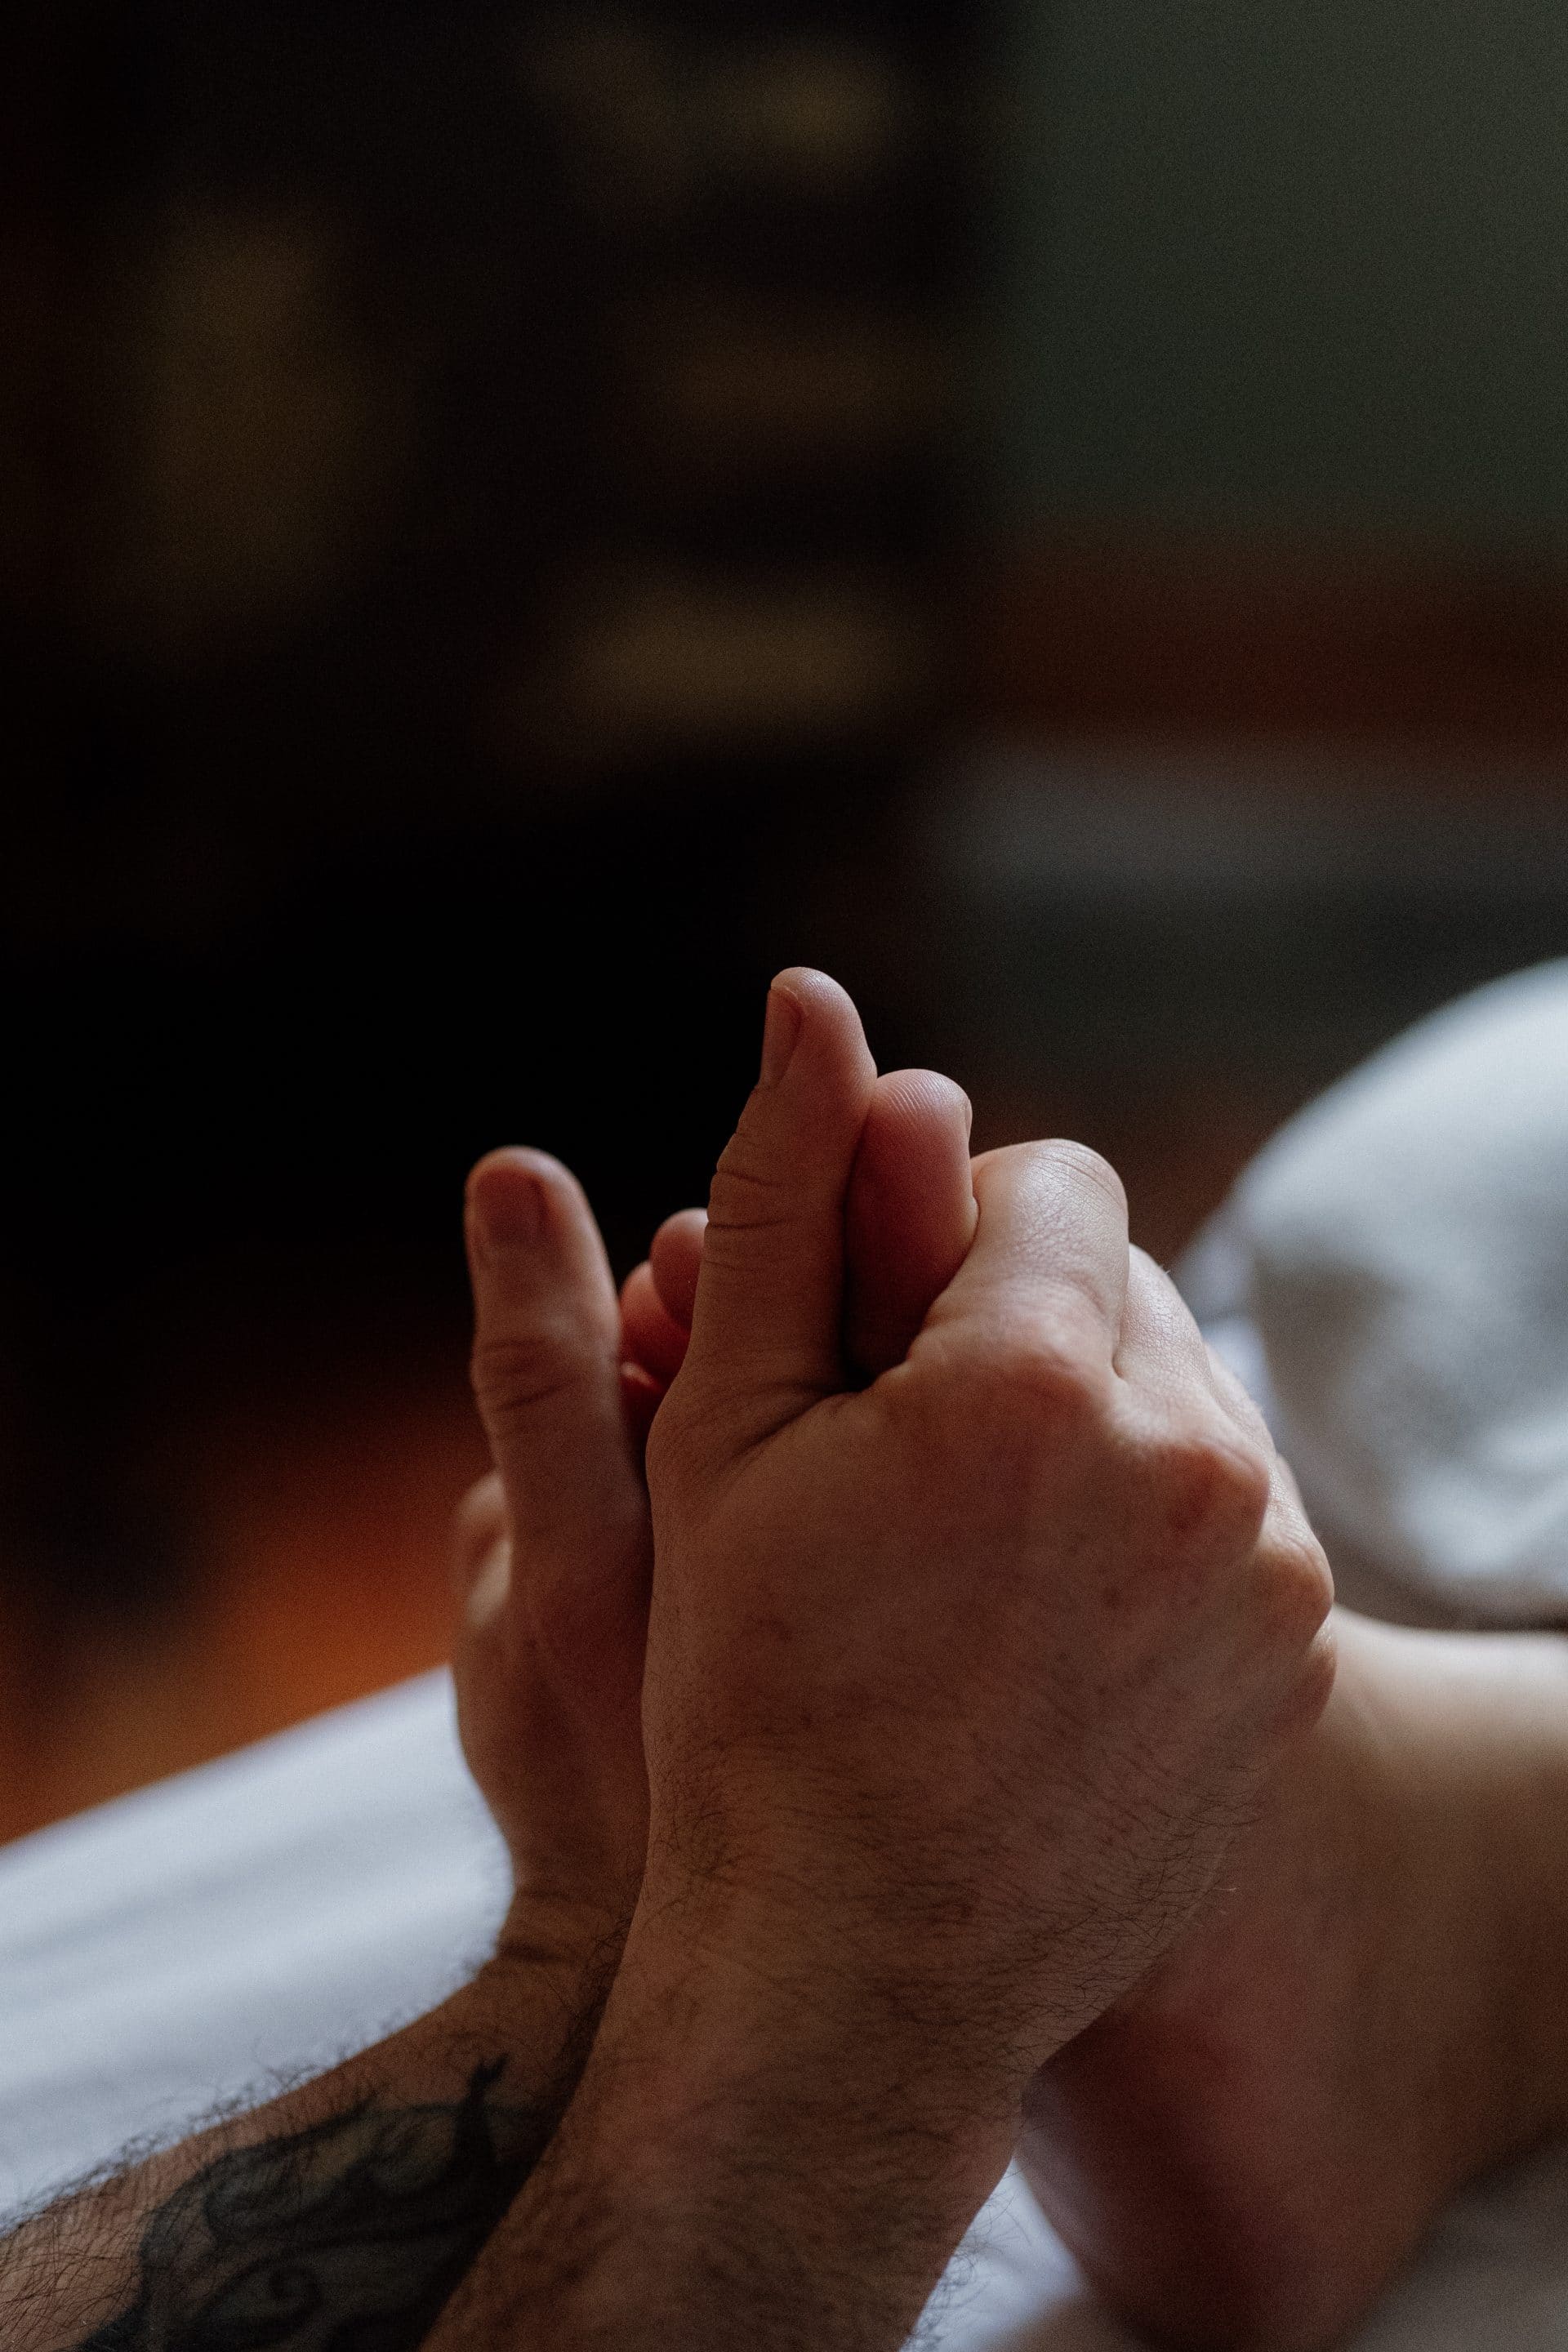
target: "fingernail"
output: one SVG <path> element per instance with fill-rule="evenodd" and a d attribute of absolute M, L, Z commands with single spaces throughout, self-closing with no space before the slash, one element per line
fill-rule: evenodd
<path fill-rule="evenodd" d="M 781 1081 L 788 1066 L 802 1027 L 802 1007 L 793 996 L 776 987 L 770 991 L 766 1009 L 760 1082 L 764 1087 L 774 1087 Z"/>
<path fill-rule="evenodd" d="M 973 1102 L 965 1090 L 960 1089 L 963 1096 L 964 1107 L 966 1138 L 973 1138 Z"/>
<path fill-rule="evenodd" d="M 545 1230 L 545 1205 L 542 1190 L 536 1179 L 521 1168 L 498 1168 L 488 1171 L 471 1203 L 483 1244 L 492 1250 L 535 1246 Z"/>

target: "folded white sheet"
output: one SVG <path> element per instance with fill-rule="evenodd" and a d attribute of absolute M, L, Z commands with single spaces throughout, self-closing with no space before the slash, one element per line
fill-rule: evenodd
<path fill-rule="evenodd" d="M 1276 1431 L 1331 1550 L 1344 1547 L 1442 1614 L 1486 1624 L 1552 1622 L 1568 1617 L 1568 961 L 1521 973 L 1458 1003 L 1401 1038 L 1287 1126 L 1250 1168 L 1192 1272 L 1200 1308 L 1247 1317 L 1263 1341 Z"/>
<path fill-rule="evenodd" d="M 0 1853 L 0 2200 L 12 2207 L 111 2157 L 129 2139 L 174 2137 L 215 2105 L 329 2063 L 436 2001 L 482 1951 L 505 1904 L 503 1857 L 457 1752 L 447 1677 L 436 1675 L 342 1711 L 238 1755 L 43 1832 Z M 1568 2149 L 1472 2192 L 1440 2224 L 1420 2262 L 1358 2341 L 1357 2352 L 1560 2352 L 1568 2339 Z M 1016 2176 L 988 2204 L 934 2303 L 921 2352 L 1126 2352 L 1135 2340 L 1099 2309 Z"/>

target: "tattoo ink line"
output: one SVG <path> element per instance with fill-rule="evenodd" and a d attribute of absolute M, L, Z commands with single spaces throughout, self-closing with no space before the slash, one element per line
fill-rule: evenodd
<path fill-rule="evenodd" d="M 151 2220 L 140 2244 L 140 2291 L 135 2305 L 80 2342 L 74 2352 L 415 2352 L 542 2154 L 553 2125 L 537 2114 L 488 2103 L 505 2062 L 477 2066 L 461 2103 L 390 2110 L 372 2101 L 296 2135 L 229 2152 L 184 2184 Z"/>

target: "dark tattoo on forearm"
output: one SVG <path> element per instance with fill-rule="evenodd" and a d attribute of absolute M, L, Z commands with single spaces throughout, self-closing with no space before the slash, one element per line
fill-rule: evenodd
<path fill-rule="evenodd" d="M 86 2338 L 75 2352 L 414 2352 L 542 2155 L 552 2126 L 537 2114 L 490 2103 L 487 2095 L 503 2071 L 500 2063 L 477 2068 L 460 2104 L 396 2109 L 369 2103 L 293 2137 L 234 2150 L 190 2179 L 154 2216 L 140 2242 L 140 2292 L 134 2305 Z"/>

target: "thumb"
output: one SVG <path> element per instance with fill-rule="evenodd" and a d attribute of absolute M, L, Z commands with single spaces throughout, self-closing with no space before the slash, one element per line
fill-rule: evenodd
<path fill-rule="evenodd" d="M 511 1149 L 491 1153 L 468 1178 L 465 1223 L 475 1306 L 472 1384 L 519 1546 L 591 1581 L 593 1570 L 636 1535 L 642 1496 L 626 1433 L 619 1379 L 619 1315 L 615 1286 L 595 1223 L 574 1178 L 544 1153 Z"/>
<path fill-rule="evenodd" d="M 878 1077 L 859 1141 L 846 1202 L 844 1340 L 849 1372 L 872 1378 L 902 1360 L 934 1302 L 951 1282 L 973 1242 L 977 1217 L 970 1165 L 971 1106 L 955 1083 L 931 1070 L 904 1070 Z M 634 1271 L 622 1290 L 623 1350 L 661 1392 L 678 1372 L 687 1351 L 703 1249 L 706 1212 L 691 1208 L 668 1218 L 653 1237 L 648 1258 Z"/>
<path fill-rule="evenodd" d="M 796 967 L 779 975 L 769 994 L 761 1075 L 715 1173 L 693 1312 L 691 1344 L 678 1385 L 700 1390 L 714 1420 L 742 1444 L 757 1442 L 844 1381 L 841 1345 L 845 1199 L 877 1076 L 858 1014 L 848 994 L 821 972 Z"/>

